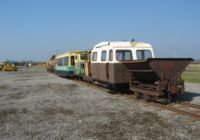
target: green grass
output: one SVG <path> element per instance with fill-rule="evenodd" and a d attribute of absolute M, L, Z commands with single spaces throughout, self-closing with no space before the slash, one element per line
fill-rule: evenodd
<path fill-rule="evenodd" d="M 191 64 L 185 69 L 187 70 L 183 72 L 182 77 L 186 82 L 195 83 L 200 83 L 200 64 Z"/>

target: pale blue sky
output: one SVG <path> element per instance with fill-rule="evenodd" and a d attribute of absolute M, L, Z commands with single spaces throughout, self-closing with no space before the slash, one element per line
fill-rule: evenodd
<path fill-rule="evenodd" d="M 13 0 L 0 0 L 0 60 L 12 59 L 13 60 L 47 60 L 51 55 L 57 51 L 59 53 L 76 50 L 84 50 L 92 47 L 97 43 L 101 41 L 130 40 L 133 38 L 138 41 L 150 42 L 153 46 L 157 57 L 172 57 L 176 55 L 178 57 L 187 57 L 200 58 L 200 0 L 95 0 Z"/>

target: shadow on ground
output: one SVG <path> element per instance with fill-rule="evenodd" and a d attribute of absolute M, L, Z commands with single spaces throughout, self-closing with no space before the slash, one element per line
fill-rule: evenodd
<path fill-rule="evenodd" d="M 186 92 L 183 94 L 179 95 L 178 99 L 181 101 L 185 101 L 188 102 L 192 101 L 195 97 L 200 97 L 200 93 Z"/>

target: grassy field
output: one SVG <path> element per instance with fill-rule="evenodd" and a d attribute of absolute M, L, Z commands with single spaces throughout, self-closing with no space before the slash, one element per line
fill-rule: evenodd
<path fill-rule="evenodd" d="M 190 64 L 186 69 L 185 73 L 184 71 L 182 75 L 182 76 L 185 80 L 187 82 L 196 83 L 200 83 L 200 64 Z"/>

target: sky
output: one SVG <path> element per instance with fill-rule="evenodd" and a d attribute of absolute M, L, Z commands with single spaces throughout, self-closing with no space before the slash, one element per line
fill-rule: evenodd
<path fill-rule="evenodd" d="M 91 48 L 96 44 L 102 41 L 119 41 L 135 39 L 136 41 L 147 42 L 153 45 L 156 57 L 191 57 L 196 59 L 200 59 L 200 0 L 0 0 L 0 61 L 8 60 L 15 60 L 19 61 L 23 60 L 46 61 L 49 59 L 52 54 L 60 53 L 77 50 L 86 50 Z"/>

